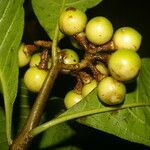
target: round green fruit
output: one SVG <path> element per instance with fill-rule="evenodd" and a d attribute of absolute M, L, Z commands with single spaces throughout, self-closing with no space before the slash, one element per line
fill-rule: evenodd
<path fill-rule="evenodd" d="M 44 70 L 42 70 L 36 67 L 32 67 L 28 69 L 25 73 L 24 78 L 24 82 L 26 86 L 30 91 L 35 92 L 39 92 L 46 77 L 48 72 Z"/>
<path fill-rule="evenodd" d="M 71 7 L 66 9 L 62 12 L 62 13 L 59 18 L 59 27 L 62 32 L 68 35 L 73 35 L 77 33 L 79 33 L 83 31 L 85 27 L 87 22 L 87 18 L 86 14 L 78 9 Z"/>
<path fill-rule="evenodd" d="M 18 59 L 19 67 L 23 67 L 28 64 L 31 58 L 31 55 L 29 54 L 28 53 L 26 45 L 25 45 L 23 42 L 20 46 L 18 53 Z"/>
<path fill-rule="evenodd" d="M 99 62 L 98 62 L 95 67 L 96 67 L 97 70 L 102 74 L 108 76 L 109 72 L 108 69 L 103 63 Z"/>
<path fill-rule="evenodd" d="M 79 56 L 78 55 L 74 50 L 70 49 L 64 49 L 60 52 L 62 52 L 62 59 L 63 57 L 62 62 L 65 64 L 69 64 L 67 65 L 73 64 L 77 64 L 79 61 Z M 71 71 L 64 69 L 63 68 L 62 72 L 67 74 L 68 73 Z"/>
<path fill-rule="evenodd" d="M 129 27 L 123 27 L 121 28 L 120 28 L 114 33 L 113 40 L 114 43 L 116 48 L 119 49 L 130 49 L 136 51 L 139 49 L 141 44 L 142 38 L 141 34 L 133 28 Z"/>
<path fill-rule="evenodd" d="M 124 100 L 126 92 L 126 89 L 124 84 L 116 80 L 111 77 L 107 77 L 103 79 L 99 82 L 97 89 L 98 92 L 98 96 L 102 102 L 109 105 L 113 105 L 122 103 Z"/>
<path fill-rule="evenodd" d="M 111 74 L 116 80 L 123 81 L 129 81 L 136 77 L 138 74 L 141 67 L 141 60 L 139 56 L 135 51 L 126 49 L 121 49 L 123 50 L 118 50 L 112 54 L 109 60 L 108 65 L 109 70 Z"/>
<path fill-rule="evenodd" d="M 107 18 L 100 16 L 98 17 L 96 17 L 90 20 L 87 24 L 85 34 L 86 32 L 86 36 L 89 41 L 96 45 L 100 45 L 105 43 L 109 41 L 111 39 L 113 32 L 113 27 L 111 23 Z"/>
<path fill-rule="evenodd" d="M 81 101 L 83 97 L 81 96 L 83 95 L 78 94 L 73 90 L 72 90 L 68 92 L 65 97 L 64 100 L 65 107 L 68 109 L 75 105 L 76 104 L 80 101 Z"/>
<path fill-rule="evenodd" d="M 35 53 L 37 54 L 32 55 L 30 62 L 29 66 L 30 64 L 30 67 L 34 67 L 38 66 L 41 60 L 41 58 L 40 53 Z M 50 68 L 52 63 L 51 62 L 51 58 L 49 58 L 48 66 L 48 70 Z"/>
<path fill-rule="evenodd" d="M 84 97 L 88 95 L 93 89 L 97 87 L 97 81 L 95 80 L 93 80 L 89 83 L 84 85 L 82 89 L 82 96 Z"/>
<path fill-rule="evenodd" d="M 70 49 L 63 49 L 62 52 L 64 53 L 63 58 L 63 63 L 66 64 L 77 64 L 79 61 L 79 56 L 78 55 L 74 50 Z"/>

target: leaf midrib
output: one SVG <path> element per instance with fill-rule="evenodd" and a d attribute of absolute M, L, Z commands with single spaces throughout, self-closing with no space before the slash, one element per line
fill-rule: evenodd
<path fill-rule="evenodd" d="M 109 112 L 115 110 L 121 110 L 129 108 L 134 108 L 139 107 L 150 106 L 150 103 L 137 103 L 139 104 L 132 103 L 134 104 L 130 104 L 122 105 L 124 106 L 117 108 L 119 107 L 107 107 L 106 109 L 106 107 L 94 109 L 83 111 L 85 110 L 81 110 L 80 112 L 73 113 L 75 112 L 72 113 L 68 112 L 69 110 L 67 111 L 63 114 L 54 119 L 47 122 L 37 127 L 31 131 L 31 136 L 34 136 L 44 131 L 45 130 L 49 129 L 48 128 L 53 126 L 64 122 L 67 121 L 74 119 L 95 114 Z"/>

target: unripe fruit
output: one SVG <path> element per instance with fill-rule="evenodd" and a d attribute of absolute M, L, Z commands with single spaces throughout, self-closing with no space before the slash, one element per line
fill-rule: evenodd
<path fill-rule="evenodd" d="M 85 33 L 86 31 L 86 36 L 88 40 L 94 44 L 99 45 L 103 44 L 107 42 L 111 39 L 113 32 L 113 27 L 111 23 L 107 18 L 100 16 L 98 17 L 96 17 L 92 19 L 87 23 L 86 29 Z"/>
<path fill-rule="evenodd" d="M 24 78 L 24 82 L 26 86 L 30 91 L 35 92 L 39 92 L 45 79 L 47 75 L 47 71 L 39 69 L 40 68 L 34 67 L 32 67 L 28 69 L 25 73 Z"/>
<path fill-rule="evenodd" d="M 19 67 L 23 67 L 28 64 L 31 58 L 31 55 L 29 55 L 27 49 L 26 45 L 22 43 L 20 46 L 18 53 L 18 59 Z"/>
<path fill-rule="evenodd" d="M 72 90 L 68 92 L 65 97 L 64 100 L 65 107 L 68 109 L 75 105 L 77 103 L 82 100 L 82 95 L 78 94 L 73 90 Z"/>
<path fill-rule="evenodd" d="M 87 17 L 85 13 L 75 8 L 71 7 L 69 8 L 68 8 L 62 12 L 62 14 L 60 16 L 59 20 L 58 24 L 59 22 L 59 27 L 62 32 L 68 35 L 73 35 L 77 33 L 79 33 L 83 31 L 86 25 L 87 21 Z"/>
<path fill-rule="evenodd" d="M 79 61 L 79 56 L 78 55 L 74 50 L 70 49 L 64 49 L 62 50 L 63 56 L 63 63 L 65 64 L 69 64 L 67 65 L 72 64 L 77 64 Z M 64 73 L 68 73 L 71 71 L 64 69 L 61 71 Z"/>
<path fill-rule="evenodd" d="M 88 95 L 93 89 L 97 87 L 97 81 L 95 80 L 93 80 L 89 83 L 84 85 L 82 89 L 82 96 L 84 97 Z"/>
<path fill-rule="evenodd" d="M 96 63 L 96 66 L 95 66 L 98 71 L 104 75 L 108 76 L 109 72 L 108 68 L 102 63 L 100 61 L 97 65 Z"/>
<path fill-rule="evenodd" d="M 40 53 L 35 53 L 37 54 L 32 55 L 30 62 L 29 66 L 30 64 L 30 67 L 34 67 L 38 66 L 41 60 L 41 58 Z M 49 58 L 48 66 L 48 70 L 51 66 L 51 58 Z"/>
<path fill-rule="evenodd" d="M 135 51 L 136 51 L 140 48 L 142 37 L 140 33 L 134 29 L 130 27 L 123 27 L 121 28 L 120 28 L 114 33 L 113 40 L 114 43 L 116 48 L 119 49 L 131 49 Z"/>
<path fill-rule="evenodd" d="M 62 51 L 64 54 L 63 59 L 63 63 L 66 64 L 77 64 L 79 61 L 79 56 L 78 55 L 74 50 L 70 49 L 63 49 Z"/>
<path fill-rule="evenodd" d="M 98 93 L 98 98 L 99 96 L 100 100 L 106 104 L 111 105 L 119 104 L 122 103 L 125 97 L 126 91 L 125 85 L 122 83 L 116 80 L 111 77 L 107 77 L 103 79 L 99 82 L 97 89 Z"/>
<path fill-rule="evenodd" d="M 108 67 L 112 76 L 117 80 L 122 81 L 127 81 L 131 80 L 137 76 L 139 71 L 141 67 L 141 60 L 139 56 L 135 51 L 124 49 L 120 50 L 118 50 L 112 54 L 110 58 L 108 63 Z"/>

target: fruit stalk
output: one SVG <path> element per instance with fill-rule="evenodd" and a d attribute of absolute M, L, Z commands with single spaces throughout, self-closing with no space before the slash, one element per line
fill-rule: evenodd
<path fill-rule="evenodd" d="M 106 51 L 111 52 L 116 51 L 116 49 L 113 42 L 114 41 L 110 41 L 104 44 L 100 45 L 96 45 L 88 41 L 88 39 L 86 37 L 85 33 L 81 32 L 82 33 L 76 34 L 73 36 L 76 41 L 77 41 L 86 52 L 92 53 L 96 54 L 95 53 L 102 51 L 104 52 L 104 51 L 108 52 Z"/>

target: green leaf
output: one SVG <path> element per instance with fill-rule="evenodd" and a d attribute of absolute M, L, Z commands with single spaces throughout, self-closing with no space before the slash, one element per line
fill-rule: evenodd
<path fill-rule="evenodd" d="M 32 5 L 35 13 L 40 23 L 43 27 L 51 39 L 53 39 L 54 35 L 55 28 L 58 20 L 61 7 L 63 0 L 32 0 Z M 66 0 L 65 3 L 65 7 L 74 7 L 78 8 L 83 11 L 86 11 L 86 9 L 91 8 L 95 6 L 103 0 Z"/>
<path fill-rule="evenodd" d="M 2 109 L 0 105 L 0 146 L 1 150 L 8 150 L 8 145 L 6 135 L 5 122 L 5 117 L 3 109 Z"/>
<path fill-rule="evenodd" d="M 71 108 L 56 118 L 34 129 L 33 130 L 31 134 L 34 136 L 47 129 L 48 128 L 71 119 L 82 117 L 83 118 L 78 119 L 79 122 L 86 125 L 112 134 L 127 140 L 143 144 L 150 146 L 150 92 L 149 94 L 150 89 L 149 84 L 150 86 L 150 59 L 143 59 L 142 62 L 142 68 L 136 83 L 131 83 L 136 86 L 132 89 L 130 89 L 130 91 L 126 96 L 125 101 L 122 105 L 110 106 L 104 106 L 100 101 L 98 98 L 96 89 L 94 90 L 86 97 L 81 101 Z"/>
<path fill-rule="evenodd" d="M 2 84 L 2 88 L 4 97 L 5 108 L 6 118 L 6 127 L 8 142 L 11 143 L 11 122 L 13 105 L 16 95 L 17 91 L 18 79 L 18 62 L 17 64 L 18 56 L 17 50 L 21 39 L 23 31 L 23 13 L 24 15 L 23 8 L 23 0 L 1 0 L 0 3 L 0 53 L 0 79 Z"/>
<path fill-rule="evenodd" d="M 62 143 L 66 141 L 74 135 L 75 135 L 75 131 L 66 123 L 61 123 L 63 124 L 59 124 L 55 126 L 52 126 L 54 127 L 48 129 L 47 131 L 42 134 L 42 138 L 41 138 L 39 147 L 42 148 L 44 148 L 56 145 Z"/>
<path fill-rule="evenodd" d="M 138 78 L 138 80 L 134 91 L 127 94 L 126 97 L 125 102 L 122 107 L 126 105 L 135 104 L 147 104 L 147 107 L 146 105 L 142 107 L 128 108 L 120 110 L 113 111 L 109 112 L 96 114 L 85 118 L 80 119 L 79 122 L 92 127 L 115 135 L 127 140 L 143 144 L 150 146 L 150 95 L 150 67 L 149 69 L 150 63 L 150 59 L 143 59 L 142 64 L 142 69 Z M 129 85 L 132 86 L 132 84 Z M 93 98 L 94 97 L 90 98 L 93 99 Z"/>

